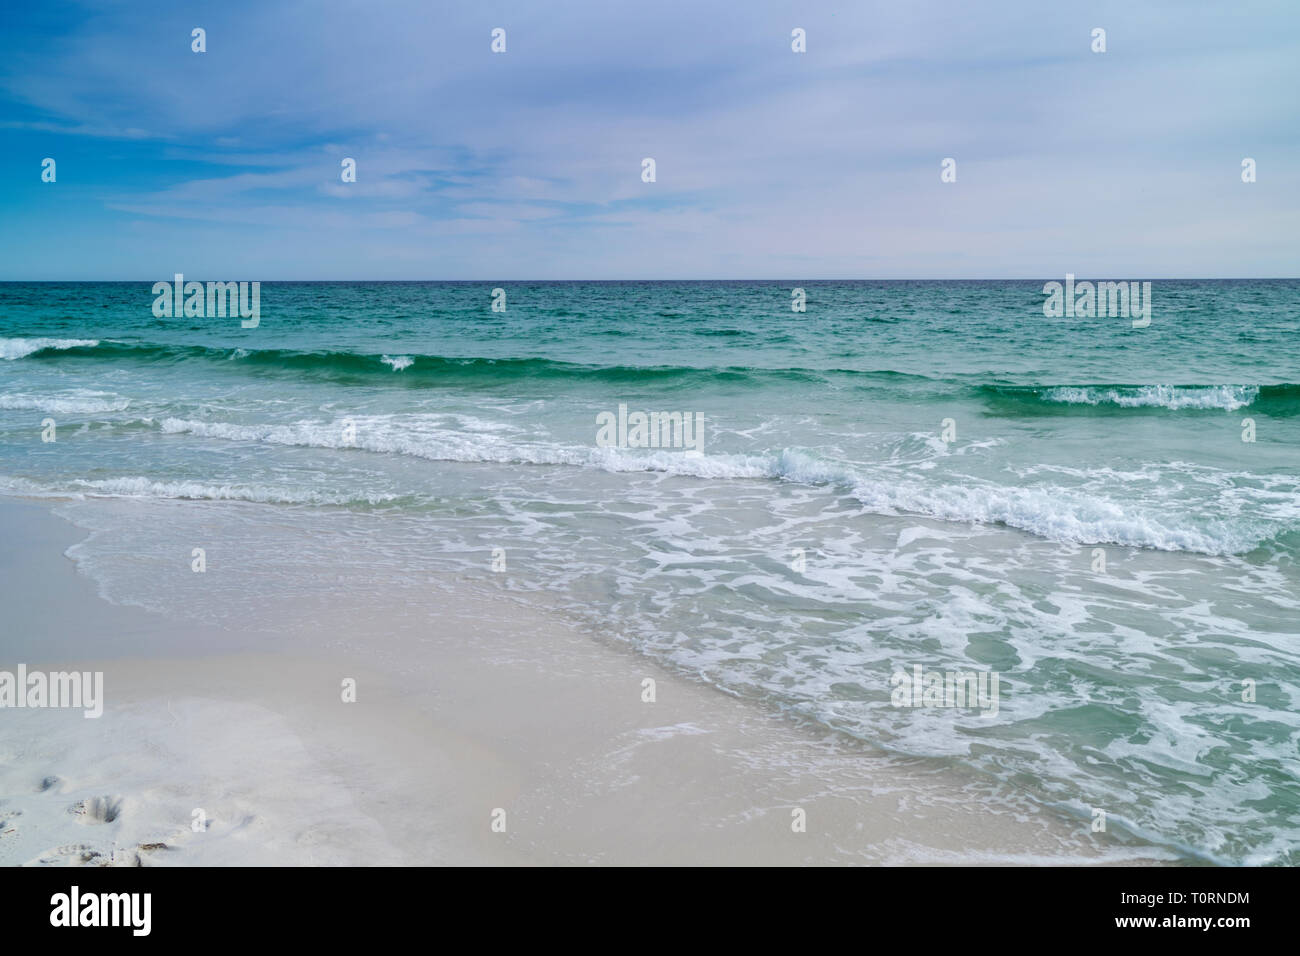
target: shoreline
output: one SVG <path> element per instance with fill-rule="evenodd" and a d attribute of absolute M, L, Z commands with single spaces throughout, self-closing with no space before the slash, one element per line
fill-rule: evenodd
<path fill-rule="evenodd" d="M 666 669 L 631 650 L 594 639 L 551 615 L 454 587 L 445 616 L 413 625 L 360 607 L 332 616 L 329 634 L 294 620 L 272 622 L 277 641 L 236 628 L 173 620 L 143 609 L 110 604 L 64 554 L 87 534 L 50 511 L 57 502 L 0 498 L 0 525 L 13 545 L 0 560 L 10 627 L 0 649 L 0 668 L 103 670 L 105 716 L 87 721 L 78 710 L 0 710 L 0 864 L 83 863 L 125 865 L 453 865 L 1160 864 L 1178 862 L 1171 851 L 1102 833 L 937 761 L 894 755 L 809 727 Z M 341 701 L 342 679 L 356 680 L 356 703 Z M 190 827 L 195 808 L 211 822 L 204 833 Z M 655 681 L 655 702 L 641 700 L 646 678 Z M 497 810 L 505 810 L 505 833 L 491 828 Z M 804 813 L 806 833 L 793 830 L 796 810 Z"/>

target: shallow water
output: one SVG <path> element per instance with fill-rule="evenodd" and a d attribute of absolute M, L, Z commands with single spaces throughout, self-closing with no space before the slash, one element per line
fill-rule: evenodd
<path fill-rule="evenodd" d="M 68 497 L 59 510 L 96 532 L 76 554 L 109 598 L 215 619 L 289 595 L 402 587 L 408 613 L 437 613 L 439 574 L 506 587 L 722 687 L 904 752 L 945 757 L 1087 820 L 1102 807 L 1109 825 L 1195 858 L 1228 863 L 1298 863 L 1300 728 L 1300 497 L 1300 281 L 1154 281 L 1149 328 L 1120 317 L 1045 318 L 1041 282 L 806 282 L 807 313 L 790 311 L 792 283 L 505 283 L 507 311 L 491 312 L 491 286 L 449 283 L 265 283 L 257 329 L 230 318 L 154 318 L 150 283 L 0 284 L 0 492 Z M 703 415 L 701 449 L 600 447 L 598 415 L 627 410 Z M 895 707 L 892 674 L 996 671 L 1000 696 L 993 707 Z M 346 580 L 322 578 L 312 553 L 348 561 Z M 191 548 L 203 547 L 216 576 L 191 573 Z M 40 440 L 50 418 L 57 441 Z"/>

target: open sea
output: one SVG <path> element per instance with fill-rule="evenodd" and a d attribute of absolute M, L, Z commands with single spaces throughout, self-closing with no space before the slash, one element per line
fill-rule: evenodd
<path fill-rule="evenodd" d="M 1037 281 L 338 283 L 263 283 L 256 329 L 229 317 L 154 317 L 152 283 L 0 283 L 0 494 L 44 498 L 92 535 L 72 553 L 108 599 L 229 624 L 287 597 L 396 594 L 405 615 L 438 615 L 441 579 L 536 605 L 729 692 L 896 752 L 944 760 L 1088 824 L 1104 809 L 1108 828 L 1192 862 L 1300 865 L 1300 280 L 1152 281 L 1150 326 L 1121 317 L 1045 317 L 1043 287 Z M 923 671 L 997 674 L 998 707 L 897 706 L 895 675 Z M 700 416 L 697 447 L 621 447 L 598 441 L 599 420 L 619 413 Z M 207 574 L 191 572 L 192 548 L 205 548 Z M 806 290 L 806 312 L 791 311 L 794 287 Z M 492 311 L 493 287 L 504 289 L 505 311 Z"/>

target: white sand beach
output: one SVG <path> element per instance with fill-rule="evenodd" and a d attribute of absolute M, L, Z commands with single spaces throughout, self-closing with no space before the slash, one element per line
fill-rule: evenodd
<path fill-rule="evenodd" d="M 73 709 L 0 709 L 0 865 L 752 864 L 1148 863 L 1166 860 L 1165 853 L 1089 832 L 1088 822 L 1056 815 L 938 763 L 894 756 L 776 715 L 506 600 L 459 592 L 443 616 L 414 625 L 367 611 L 343 593 L 329 634 L 314 623 L 258 620 L 284 639 L 251 644 L 248 630 L 212 627 L 106 602 L 65 553 L 84 533 L 49 512 L 49 503 L 1 500 L 4 623 L 0 667 L 104 672 L 104 714 L 94 720 Z M 356 680 L 356 702 L 343 702 L 342 683 Z M 642 701 L 645 679 L 655 681 L 655 702 Z M 798 809 L 807 817 L 805 833 L 793 826 Z M 392 656 L 355 649 L 392 648 Z M 192 825 L 200 809 L 207 827 Z"/>

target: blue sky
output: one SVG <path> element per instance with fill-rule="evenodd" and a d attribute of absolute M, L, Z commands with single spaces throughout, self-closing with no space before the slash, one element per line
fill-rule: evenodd
<path fill-rule="evenodd" d="M 837 3 L 718 0 L 470 2 L 98 2 L 6 4 L 0 15 L 0 279 L 161 279 L 178 272 L 207 279 L 870 278 L 1300 276 L 1300 3 L 1178 0 Z M 357 159 L 357 183 L 340 182 L 341 158 Z M 190 52 L 192 28 L 207 30 L 207 53 Z M 490 52 L 492 28 L 507 30 L 507 53 Z M 1242 158 L 1257 160 L 1258 182 L 1241 183 Z M 41 183 L 42 158 L 57 160 L 57 183 Z M 957 159 L 957 182 L 939 181 L 944 157 Z M 792 28 L 807 31 L 807 53 L 790 51 Z M 1106 29 L 1107 53 L 1091 52 L 1093 27 Z M 642 158 L 656 159 L 657 182 L 641 182 Z"/>

